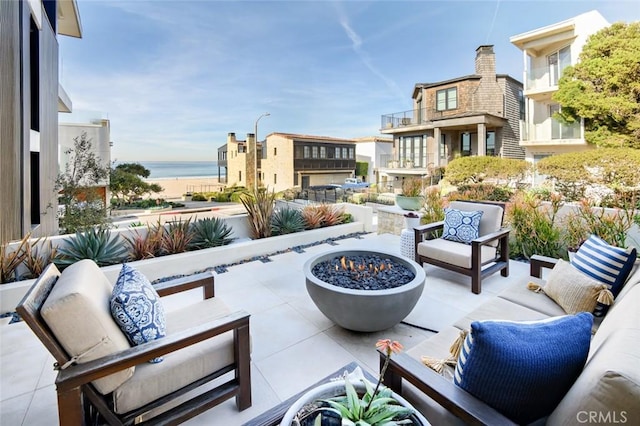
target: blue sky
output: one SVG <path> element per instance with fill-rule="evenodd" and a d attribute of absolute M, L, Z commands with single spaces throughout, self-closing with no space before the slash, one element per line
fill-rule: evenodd
<path fill-rule="evenodd" d="M 98 113 L 111 120 L 112 158 L 123 161 L 178 160 L 216 160 L 218 147 L 225 143 L 227 133 L 234 132 L 241 139 L 253 131 L 256 119 L 265 112 L 272 114 L 259 120 L 259 139 L 272 132 L 298 133 L 349 138 L 379 134 L 380 115 L 412 109 L 411 96 L 415 83 L 439 81 L 474 73 L 475 48 L 483 44 L 494 44 L 498 71 L 522 80 L 522 53 L 508 41 L 510 36 L 561 21 L 596 8 L 610 22 L 640 20 L 638 1 L 303 1 L 77 0 L 83 29 L 83 39 L 60 37 L 61 82 L 72 100 L 74 109 L 80 116 Z"/>

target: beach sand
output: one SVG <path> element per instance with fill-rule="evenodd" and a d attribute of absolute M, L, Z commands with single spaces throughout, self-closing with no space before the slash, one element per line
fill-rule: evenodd
<path fill-rule="evenodd" d="M 187 192 L 217 192 L 224 188 L 224 185 L 218 182 L 218 178 L 208 177 L 179 177 L 175 178 L 167 178 L 145 179 L 149 184 L 155 183 L 159 185 L 163 188 L 163 192 L 153 195 L 154 198 L 160 198 L 171 199 L 180 198 Z"/>

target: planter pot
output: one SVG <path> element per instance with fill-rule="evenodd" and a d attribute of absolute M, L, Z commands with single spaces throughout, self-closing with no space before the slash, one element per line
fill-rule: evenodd
<path fill-rule="evenodd" d="M 345 395 L 345 385 L 342 379 L 337 381 L 328 383 L 317 386 L 306 393 L 295 402 L 288 410 L 281 421 L 280 426 L 291 426 L 294 419 L 298 413 L 304 406 L 317 400 L 330 398 Z M 429 423 L 419 412 L 415 411 L 411 418 L 415 425 L 429 425 Z M 391 394 L 397 402 L 404 407 L 413 408 L 411 404 L 395 392 Z M 352 382 L 359 394 L 365 393 L 365 387 L 363 383 L 359 382 Z"/>
<path fill-rule="evenodd" d="M 386 252 L 361 250 L 334 250 L 311 258 L 303 265 L 303 271 L 306 277 L 306 287 L 311 298 L 321 312 L 339 326 L 353 331 L 368 332 L 385 330 L 394 326 L 404 319 L 413 309 L 422 293 L 425 282 L 425 271 L 415 261 Z M 330 284 L 319 279 L 312 273 L 313 267 L 318 263 L 340 256 L 368 255 L 377 254 L 388 257 L 410 269 L 416 275 L 413 280 L 401 286 L 389 289 L 377 290 L 364 290 L 350 289 Z"/>
<path fill-rule="evenodd" d="M 416 197 L 408 197 L 400 195 L 396 195 L 395 201 L 397 206 L 405 210 L 416 211 L 420 210 L 422 207 L 424 202 L 424 198 L 420 196 Z"/>

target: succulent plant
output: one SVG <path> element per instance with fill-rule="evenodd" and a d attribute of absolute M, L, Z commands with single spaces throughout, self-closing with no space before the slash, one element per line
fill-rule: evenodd
<path fill-rule="evenodd" d="M 147 225 L 147 232 L 143 234 L 136 230 L 129 236 L 124 237 L 129 246 L 129 260 L 139 260 L 153 258 L 161 255 L 161 249 L 162 237 L 164 233 L 164 228 L 159 220 L 158 223 L 153 226 Z"/>
<path fill-rule="evenodd" d="M 127 253 L 127 249 L 125 245 L 121 243 L 119 235 L 115 235 L 112 239 L 110 230 L 103 228 L 88 228 L 87 230 L 76 232 L 75 236 L 68 240 L 68 245 L 64 247 L 58 247 L 57 254 L 53 262 L 58 266 L 63 268 L 68 266 L 83 259 L 90 259 L 100 266 L 112 265 L 122 262 L 126 257 Z"/>
<path fill-rule="evenodd" d="M 192 228 L 194 236 L 191 242 L 191 246 L 196 249 L 201 249 L 221 246 L 226 245 L 232 242 L 235 239 L 229 236 L 234 232 L 232 230 L 223 219 L 217 218 L 204 218 L 193 223 Z"/>
<path fill-rule="evenodd" d="M 318 228 L 322 226 L 323 216 L 321 211 L 317 209 L 317 206 L 312 205 L 308 205 L 302 210 L 302 214 L 306 229 L 314 229 Z"/>
<path fill-rule="evenodd" d="M 305 207 L 302 212 L 305 223 L 307 229 L 313 229 L 321 227 L 337 225 L 345 222 L 346 218 L 344 208 L 338 207 L 334 205 L 326 204 L 320 204 L 318 205 L 310 205 Z"/>
<path fill-rule="evenodd" d="M 273 235 L 284 235 L 303 231 L 305 228 L 305 223 L 301 211 L 297 209 L 288 207 L 284 207 L 274 212 L 271 221 L 271 227 Z"/>
<path fill-rule="evenodd" d="M 194 234 L 191 228 L 191 220 L 190 218 L 185 221 L 181 219 L 168 222 L 168 226 L 163 233 L 161 242 L 162 254 L 175 254 L 185 252 L 189 249 L 190 244 L 194 237 Z"/>
<path fill-rule="evenodd" d="M 255 239 L 265 238 L 271 236 L 271 219 L 273 212 L 275 200 L 275 192 L 270 192 L 265 188 L 257 188 L 251 193 L 246 193 L 242 195 L 240 199 L 248 214 L 251 236 Z"/>

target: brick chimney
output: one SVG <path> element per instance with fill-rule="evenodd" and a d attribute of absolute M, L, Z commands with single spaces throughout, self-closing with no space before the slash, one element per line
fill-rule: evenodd
<path fill-rule="evenodd" d="M 235 133 L 231 132 L 227 134 L 227 144 L 234 143 L 236 143 L 236 137 Z"/>
<path fill-rule="evenodd" d="M 246 142 L 246 183 L 246 187 L 251 190 L 257 187 L 256 176 L 257 159 L 256 158 L 257 151 L 255 135 L 254 133 L 247 133 Z"/>

